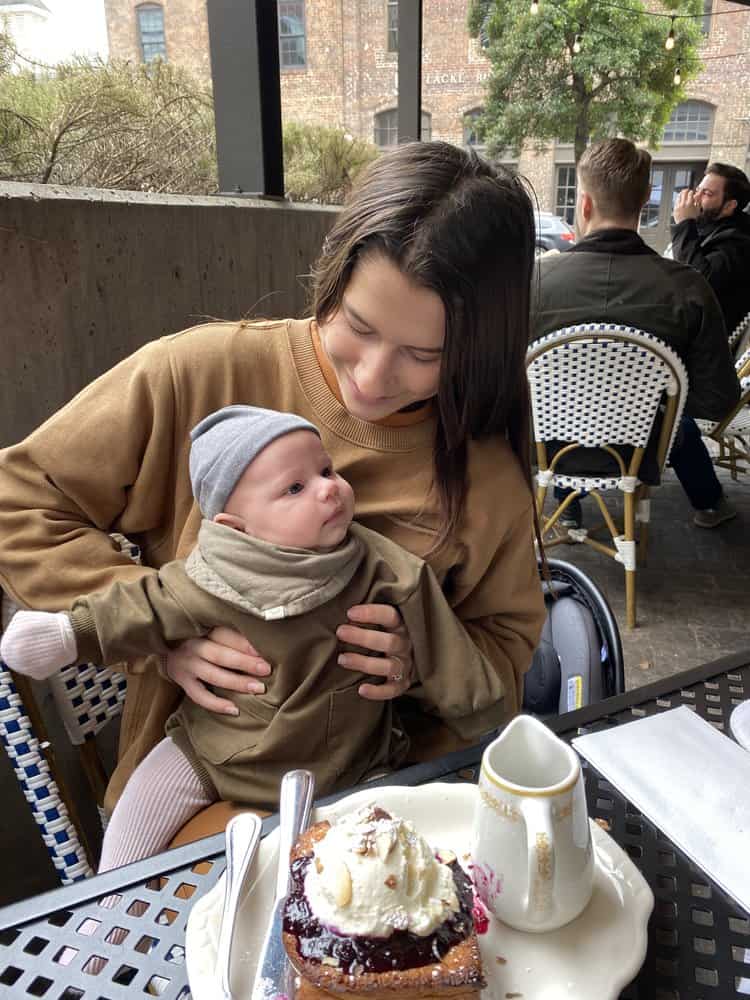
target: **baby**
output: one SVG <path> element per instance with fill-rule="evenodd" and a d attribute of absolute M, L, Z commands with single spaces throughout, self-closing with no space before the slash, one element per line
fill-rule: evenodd
<path fill-rule="evenodd" d="M 197 544 L 186 560 L 169 562 L 156 573 L 76 600 L 69 613 L 18 612 L 3 635 L 0 652 L 11 670 L 41 678 L 73 662 L 92 660 L 112 666 L 147 652 L 165 655 L 171 645 L 224 625 L 244 634 L 273 666 L 264 695 L 216 691 L 236 704 L 237 715 L 212 713 L 185 698 L 166 724 L 167 735 L 134 771 L 106 829 L 100 871 L 164 850 L 178 829 L 207 804 L 222 799 L 268 809 L 277 809 L 279 781 L 287 769 L 304 766 L 314 772 L 319 795 L 357 784 L 370 774 L 399 766 L 409 746 L 389 701 L 368 700 L 358 695 L 359 684 L 372 678 L 340 667 L 336 659 L 346 648 L 335 634 L 350 607 L 374 602 L 397 606 L 412 640 L 416 681 L 409 692 L 442 718 L 459 718 L 502 698 L 502 683 L 457 620 L 428 564 L 380 535 L 352 522 L 355 501 L 350 485 L 335 473 L 316 426 L 296 415 L 235 404 L 206 417 L 191 432 L 190 472 L 194 495 L 203 515 Z"/>

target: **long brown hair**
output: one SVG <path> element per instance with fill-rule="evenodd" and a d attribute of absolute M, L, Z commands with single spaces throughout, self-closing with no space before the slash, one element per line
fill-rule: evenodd
<path fill-rule="evenodd" d="M 521 465 L 530 490 L 532 486 L 530 462 L 529 399 L 524 357 L 529 341 L 529 308 L 535 244 L 533 205 L 524 181 L 512 172 L 491 165 L 474 152 L 436 141 L 405 144 L 381 156 L 365 171 L 330 232 L 313 272 L 313 313 L 321 325 L 337 311 L 356 263 L 370 253 L 384 254 L 406 277 L 440 295 L 446 314 L 445 342 L 437 396 L 438 415 L 434 446 L 434 484 L 438 498 L 441 527 L 434 549 L 438 548 L 454 533 L 466 496 L 467 440 L 505 434 Z"/>

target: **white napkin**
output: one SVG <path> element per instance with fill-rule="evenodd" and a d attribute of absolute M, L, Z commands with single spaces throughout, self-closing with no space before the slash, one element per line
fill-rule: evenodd
<path fill-rule="evenodd" d="M 750 755 L 687 707 L 681 707 L 574 739 L 573 745 L 613 786 L 647 817 L 741 906 L 750 912 L 750 865 L 746 864 L 750 839 Z"/>

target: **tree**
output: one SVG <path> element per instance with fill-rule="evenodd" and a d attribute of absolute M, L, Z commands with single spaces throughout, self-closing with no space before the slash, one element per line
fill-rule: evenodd
<path fill-rule="evenodd" d="M 289 122 L 284 126 L 283 139 L 286 193 L 292 200 L 336 204 L 343 202 L 360 170 L 378 156 L 378 150 L 373 144 L 353 137 L 340 128 L 332 128 Z"/>
<path fill-rule="evenodd" d="M 617 134 L 657 146 L 673 108 L 685 98 L 685 84 L 701 70 L 696 47 L 700 39 L 699 18 L 675 19 L 675 43 L 671 52 L 664 48 L 671 20 L 651 15 L 639 0 L 540 0 L 537 13 L 532 13 L 530 0 L 471 0 L 469 19 L 470 33 L 481 38 L 492 65 L 485 111 L 478 126 L 491 154 L 510 147 L 517 155 L 525 141 L 538 147 L 551 140 L 574 143 L 576 165 L 589 141 Z M 662 11 L 675 12 L 680 1 L 680 14 L 702 14 L 703 0 L 663 0 Z M 674 83 L 678 67 L 682 82 Z"/>
<path fill-rule="evenodd" d="M 210 192 L 217 190 L 212 96 L 181 69 L 159 62 L 146 66 L 81 59 L 60 65 L 38 76 L 28 70 L 0 74 L 0 178 L 48 183 L 154 191 Z"/>

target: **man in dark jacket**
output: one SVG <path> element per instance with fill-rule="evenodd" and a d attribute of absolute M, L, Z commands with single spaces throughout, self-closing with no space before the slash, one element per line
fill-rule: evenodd
<path fill-rule="evenodd" d="M 658 256 L 638 235 L 640 211 L 649 194 L 650 155 L 626 139 L 609 139 L 587 148 L 578 165 L 577 225 L 581 239 L 568 252 L 541 257 L 532 296 L 532 339 L 536 339 L 554 330 L 583 322 L 607 322 L 634 326 L 663 340 L 678 354 L 688 371 L 689 389 L 683 418 L 671 454 L 671 463 L 695 511 L 694 524 L 712 528 L 737 514 L 726 499 L 694 418 L 721 419 L 739 398 L 739 389 L 719 303 L 705 280 L 690 267 Z M 562 458 L 559 470 L 575 474 L 573 463 L 580 450 Z M 591 468 L 590 462 L 587 471 L 618 475 L 617 468 Z M 652 482 L 645 459 L 641 469 L 643 481 Z M 572 504 L 574 519 L 580 514 Z"/>
<path fill-rule="evenodd" d="M 750 217 L 743 211 L 750 200 L 750 182 L 743 171 L 734 166 L 714 162 L 708 166 L 702 181 L 695 191 L 687 189 L 680 192 L 674 210 L 675 224 L 672 229 L 672 254 L 674 259 L 696 268 L 706 279 L 716 295 L 723 310 L 728 335 L 732 333 L 750 310 Z"/>

